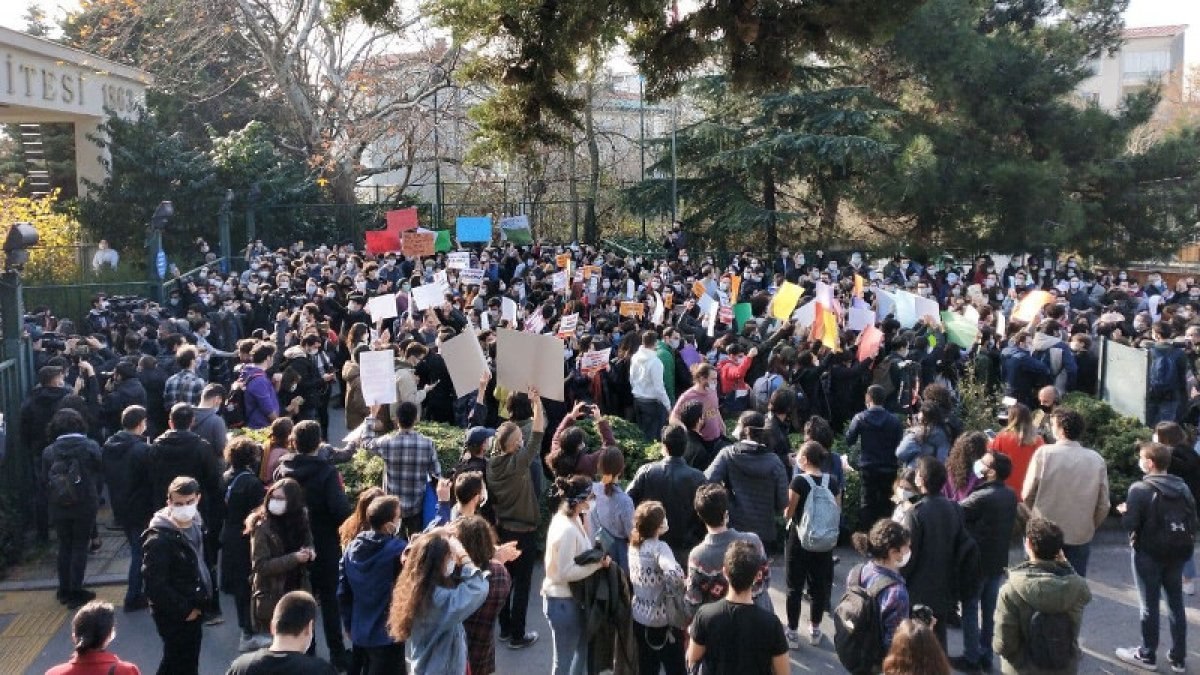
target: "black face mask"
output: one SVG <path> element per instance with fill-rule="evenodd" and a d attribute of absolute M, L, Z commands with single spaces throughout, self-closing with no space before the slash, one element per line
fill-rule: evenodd
<path fill-rule="evenodd" d="M 1054 411 L 1054 405 L 1038 405 L 1039 409 L 1048 414 Z"/>

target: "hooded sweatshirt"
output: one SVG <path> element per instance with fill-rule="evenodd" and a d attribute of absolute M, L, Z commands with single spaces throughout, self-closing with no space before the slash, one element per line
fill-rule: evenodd
<path fill-rule="evenodd" d="M 378 647 L 394 644 L 387 631 L 387 623 L 391 594 L 377 590 L 392 588 L 400 570 L 400 557 L 407 545 L 406 540 L 372 531 L 361 533 L 349 544 L 343 557 L 337 593 L 345 630 L 350 634 L 352 644 L 357 647 Z"/>
<path fill-rule="evenodd" d="M 1059 337 L 1045 333 L 1037 332 L 1032 339 L 1032 349 L 1035 356 L 1048 366 L 1053 379 L 1053 383 L 1060 397 L 1065 395 L 1074 384 L 1078 371 L 1078 367 L 1074 354 L 1069 348 Z"/>
<path fill-rule="evenodd" d="M 1151 516 L 1151 503 L 1156 490 L 1169 498 L 1182 498 L 1191 505 L 1194 532 L 1196 524 L 1196 507 L 1194 498 L 1186 483 L 1180 477 L 1169 474 L 1151 474 L 1132 484 L 1129 489 L 1126 501 L 1126 510 L 1122 517 L 1122 525 L 1128 531 L 1131 544 L 1135 550 L 1141 551 L 1140 540 L 1144 539 L 1149 528 L 1159 526 Z"/>
<path fill-rule="evenodd" d="M 874 405 L 854 416 L 847 430 L 846 439 L 849 447 L 861 441 L 861 450 L 858 469 L 863 470 L 895 470 L 897 466 L 896 450 L 903 436 L 903 428 L 899 419 L 883 407 Z"/>
<path fill-rule="evenodd" d="M 202 589 L 202 596 L 207 597 L 212 595 L 213 586 L 208 567 L 204 564 L 203 545 L 204 530 L 202 517 L 198 512 L 187 528 L 180 528 L 170 517 L 170 510 L 167 506 L 155 512 L 152 516 L 148 530 L 154 530 L 157 536 L 177 537 L 194 553 L 196 564 L 196 570 Z M 153 536 L 149 531 L 143 537 Z"/>
<path fill-rule="evenodd" d="M 706 471 L 706 476 L 711 482 L 725 484 L 734 497 L 730 505 L 730 526 L 742 531 L 754 532 L 766 544 L 772 544 L 776 539 L 775 515 L 782 512 L 787 503 L 788 472 L 776 456 L 764 445 L 744 440 L 722 449 Z"/>
<path fill-rule="evenodd" d="M 1067 614 L 1073 623 L 1076 646 L 1084 608 L 1090 601 L 1092 596 L 1085 580 L 1073 572 L 1069 564 L 1052 561 L 1027 561 L 1009 568 L 1007 581 L 1000 591 L 997 602 L 993 649 L 1001 659 L 1001 669 L 1004 674 L 1041 675 L 1054 672 L 1075 673 L 1078 667 L 1078 649 L 1072 664 L 1062 671 L 1045 671 L 1027 663 L 1026 649 L 1031 618 L 1034 612 Z"/>

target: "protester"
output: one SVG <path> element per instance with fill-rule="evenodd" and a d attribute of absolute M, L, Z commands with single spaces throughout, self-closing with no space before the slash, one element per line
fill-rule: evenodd
<path fill-rule="evenodd" d="M 71 636 L 73 647 L 73 653 L 68 663 L 55 666 L 46 671 L 46 675 L 89 675 L 100 672 L 110 675 L 140 675 L 140 670 L 135 664 L 121 660 L 118 656 L 106 650 L 116 637 L 115 613 L 112 604 L 100 601 L 92 601 L 81 607 L 75 614 L 72 620 Z"/>
<path fill-rule="evenodd" d="M 349 672 L 355 675 L 405 674 L 404 644 L 393 640 L 386 630 L 392 594 L 383 591 L 394 586 L 402 568 L 402 555 L 408 542 L 397 535 L 401 532 L 401 512 L 398 497 L 365 491 L 359 500 L 359 504 L 367 503 L 363 525 L 368 529 L 358 532 L 347 544 L 341 562 L 337 594 L 344 630 L 350 637 L 353 655 Z"/>
<path fill-rule="evenodd" d="M 1008 426 L 991 440 L 989 449 L 1007 455 L 1012 460 L 1013 470 L 1006 483 L 1020 497 L 1028 467 L 1034 454 L 1044 443 L 1032 420 L 1032 414 L 1029 408 L 1023 404 L 1015 403 L 1007 409 Z"/>
<path fill-rule="evenodd" d="M 269 636 L 264 633 L 255 636 L 256 629 L 251 606 L 253 565 L 252 561 L 250 532 L 246 531 L 246 523 L 252 512 L 263 504 L 266 490 L 255 469 L 261 463 L 261 448 L 251 438 L 243 436 L 231 440 L 225 447 L 225 461 L 229 467 L 222 478 L 222 495 L 225 502 L 225 520 L 220 537 L 221 548 L 220 571 L 221 590 L 232 595 L 241 634 L 239 642 L 239 651 L 250 651 L 269 645 Z"/>
<path fill-rule="evenodd" d="M 832 476 L 824 474 L 820 468 L 827 458 L 825 448 L 815 441 L 807 441 L 802 445 L 798 454 L 799 474 L 791 480 L 788 503 L 783 515 L 788 520 L 785 559 L 787 586 L 787 629 L 785 633 L 790 649 L 800 648 L 798 629 L 802 598 L 806 589 L 810 598 L 809 624 L 806 636 L 811 645 L 819 645 L 821 640 L 821 622 L 824 614 L 829 608 L 833 577 L 833 547 L 836 543 L 836 526 L 832 544 L 819 550 L 806 550 L 801 531 L 806 519 L 819 517 L 815 510 L 832 508 L 829 513 L 835 520 L 840 518 L 841 485 Z M 816 490 L 827 490 L 829 501 L 821 501 Z"/>
<path fill-rule="evenodd" d="M 702 538 L 702 524 L 691 506 L 699 487 L 708 481 L 704 474 L 689 465 L 681 458 L 687 446 L 687 431 L 678 424 L 670 424 L 662 432 L 663 460 L 640 466 L 628 488 L 628 495 L 636 505 L 644 501 L 656 501 L 663 504 L 669 521 L 675 523 L 675 527 L 664 535 L 663 541 L 667 543 L 675 553 L 677 561 L 687 560 L 689 552 Z"/>
<path fill-rule="evenodd" d="M 139 483 L 131 479 L 134 474 L 134 467 L 145 465 L 149 446 L 145 439 L 147 428 L 147 412 L 143 406 L 129 406 L 121 415 L 121 430 L 107 439 L 101 451 L 106 485 L 116 524 L 123 529 L 130 552 L 130 559 L 123 610 L 129 612 L 145 609 L 150 606 L 144 594 L 141 575 L 142 555 L 142 534 L 155 511 L 150 488 L 145 482 Z"/>
<path fill-rule="evenodd" d="M 902 621 L 895 633 L 891 647 L 882 664 L 882 675 L 951 675 L 951 667 L 932 627 L 923 621 L 915 618 Z"/>
<path fill-rule="evenodd" d="M 891 499 L 898 466 L 895 451 L 901 440 L 903 432 L 901 422 L 884 407 L 885 391 L 881 385 L 871 385 L 865 394 L 866 410 L 857 414 L 851 421 L 846 433 L 847 446 L 852 447 L 860 443 L 860 450 L 857 468 L 862 480 L 860 509 L 858 522 L 862 528 L 868 528 L 880 518 L 887 517 L 892 510 Z"/>
<path fill-rule="evenodd" d="M 739 437 L 737 442 L 722 449 L 706 471 L 705 476 L 709 481 L 726 485 L 738 497 L 733 503 L 730 512 L 730 524 L 740 530 L 756 533 L 768 550 L 780 549 L 775 524 L 775 517 L 783 511 L 787 502 L 788 470 L 765 445 L 766 435 L 765 417 L 756 411 L 745 411 L 739 418 L 734 435 Z"/>
<path fill-rule="evenodd" d="M 293 479 L 284 478 L 269 486 L 262 501 L 245 520 L 245 533 L 250 539 L 252 602 L 252 611 L 258 632 L 265 632 L 270 626 L 276 605 L 283 596 L 294 590 L 311 591 L 309 565 L 317 555 L 312 544 L 313 538 L 304 504 L 303 488 Z"/>
<path fill-rule="evenodd" d="M 101 451 L 94 441 L 86 437 L 87 425 L 75 410 L 61 409 L 53 415 L 47 429 L 47 436 L 55 439 L 42 451 L 41 472 L 46 478 L 45 489 L 48 499 L 50 521 L 53 525 L 57 542 L 57 569 L 58 585 L 56 596 L 59 602 L 72 609 L 78 608 L 95 598 L 95 593 L 83 588 L 91 536 L 99 506 L 98 496 L 103 474 Z"/>
<path fill-rule="evenodd" d="M 337 672 L 330 664 L 305 653 L 315 638 L 315 626 L 317 603 L 310 594 L 304 591 L 294 591 L 283 595 L 275 605 L 270 625 L 273 638 L 269 647 L 253 653 L 242 655 L 231 664 L 225 675 L 270 675 L 284 673 L 303 675 L 333 675 Z"/>
<path fill-rule="evenodd" d="M 705 526 L 707 533 L 703 540 L 690 551 L 687 560 L 687 582 L 685 598 L 693 613 L 701 606 L 722 599 L 727 584 L 722 567 L 727 549 L 736 541 L 746 541 L 756 548 L 765 562 L 766 554 L 760 539 L 753 533 L 743 533 L 729 527 L 729 493 L 723 486 L 716 484 L 706 484 L 695 491 L 694 511 Z M 768 591 L 770 580 L 770 566 L 764 563 L 761 573 L 753 582 L 751 595 L 756 605 L 768 611 L 774 611 Z"/>
<path fill-rule="evenodd" d="M 463 621 L 466 633 L 470 674 L 489 675 L 496 672 L 495 657 L 495 630 L 496 618 L 503 604 L 507 602 L 511 586 L 511 579 L 504 564 L 521 554 L 513 543 L 500 547 L 493 526 L 480 516 L 471 513 L 458 520 L 455 525 L 456 534 L 476 567 L 487 572 L 489 590 L 484 603 Z"/>
<path fill-rule="evenodd" d="M 666 597 L 668 593 L 682 597 L 684 589 L 684 573 L 668 546 L 658 538 L 670 528 L 663 505 L 654 501 L 645 501 L 638 506 L 633 519 L 633 532 L 630 544 L 630 581 L 633 592 L 632 612 L 638 648 L 638 673 L 658 673 L 661 667 L 669 675 L 681 675 L 685 672 L 682 628 L 670 625 Z"/>
<path fill-rule="evenodd" d="M 384 459 L 385 471 L 383 486 L 385 493 L 395 495 L 399 498 L 403 515 L 403 535 L 410 539 L 423 530 L 422 506 L 429 477 L 441 476 L 441 466 L 432 442 L 429 438 L 414 429 L 420 412 L 416 404 L 405 401 L 398 406 L 396 418 L 397 430 L 384 436 L 377 436 L 375 428 L 378 417 L 378 406 L 373 406 L 362 427 L 361 444 L 364 449 Z"/>
<path fill-rule="evenodd" d="M 611 548 L 613 560 L 624 570 L 629 571 L 628 548 L 634 525 L 634 502 L 620 485 L 620 479 L 624 472 L 625 464 L 624 455 L 620 447 L 613 445 L 600 450 L 599 471 L 602 479 L 592 485 L 596 500 L 591 512 L 591 523 L 598 536 L 603 533 L 612 539 Z"/>

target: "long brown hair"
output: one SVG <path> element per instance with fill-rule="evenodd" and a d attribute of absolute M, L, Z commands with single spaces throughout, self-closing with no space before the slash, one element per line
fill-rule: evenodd
<path fill-rule="evenodd" d="M 294 478 L 283 478 L 269 486 L 266 490 L 261 504 L 250 513 L 246 521 L 245 534 L 252 535 L 254 530 L 259 527 L 267 526 L 280 538 L 286 551 L 291 552 L 299 550 L 307 538 L 306 534 L 311 530 L 302 486 Z M 276 490 L 282 490 L 287 504 L 287 511 L 282 517 L 271 514 L 268 507 L 270 501 Z"/>
<path fill-rule="evenodd" d="M 482 517 L 475 515 L 462 518 L 455 524 L 458 538 L 475 566 L 486 571 L 498 545 L 498 537 L 493 527 Z"/>
<path fill-rule="evenodd" d="M 1005 430 L 1019 436 L 1021 446 L 1031 446 L 1037 439 L 1037 428 L 1033 425 L 1031 410 L 1022 403 L 1016 403 L 1009 408 L 1008 413 L 1009 420 Z"/>
<path fill-rule="evenodd" d="M 342 523 L 338 530 L 340 543 L 343 549 L 361 532 L 371 529 L 367 517 L 367 509 L 373 499 L 385 495 L 380 487 L 368 487 L 359 493 L 354 510 L 350 516 Z"/>
<path fill-rule="evenodd" d="M 645 541 L 655 538 L 666 517 L 663 505 L 659 502 L 650 500 L 639 504 L 634 514 L 632 531 L 630 537 L 630 546 L 639 548 Z"/>
<path fill-rule="evenodd" d="M 441 534 L 427 534 L 416 539 L 408 548 L 403 570 L 393 590 L 387 625 L 389 635 L 399 643 L 410 639 L 416 616 L 427 610 L 431 602 L 434 586 L 449 586 L 449 580 L 444 573 L 444 564 L 450 552 L 450 544 Z"/>
<path fill-rule="evenodd" d="M 882 665 L 883 675 L 951 675 L 951 667 L 933 629 L 922 621 L 911 619 L 904 619 L 895 632 L 891 647 Z"/>

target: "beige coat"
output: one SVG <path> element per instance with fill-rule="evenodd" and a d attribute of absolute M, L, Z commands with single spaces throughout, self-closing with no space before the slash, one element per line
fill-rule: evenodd
<path fill-rule="evenodd" d="M 1026 474 L 1022 495 L 1024 504 L 1032 510 L 1033 515 L 1051 520 L 1063 530 L 1064 544 L 1077 546 L 1090 542 L 1096 529 L 1108 515 L 1110 507 L 1108 476 L 1105 461 L 1098 453 L 1072 440 L 1040 447 L 1033 456 Z"/>

